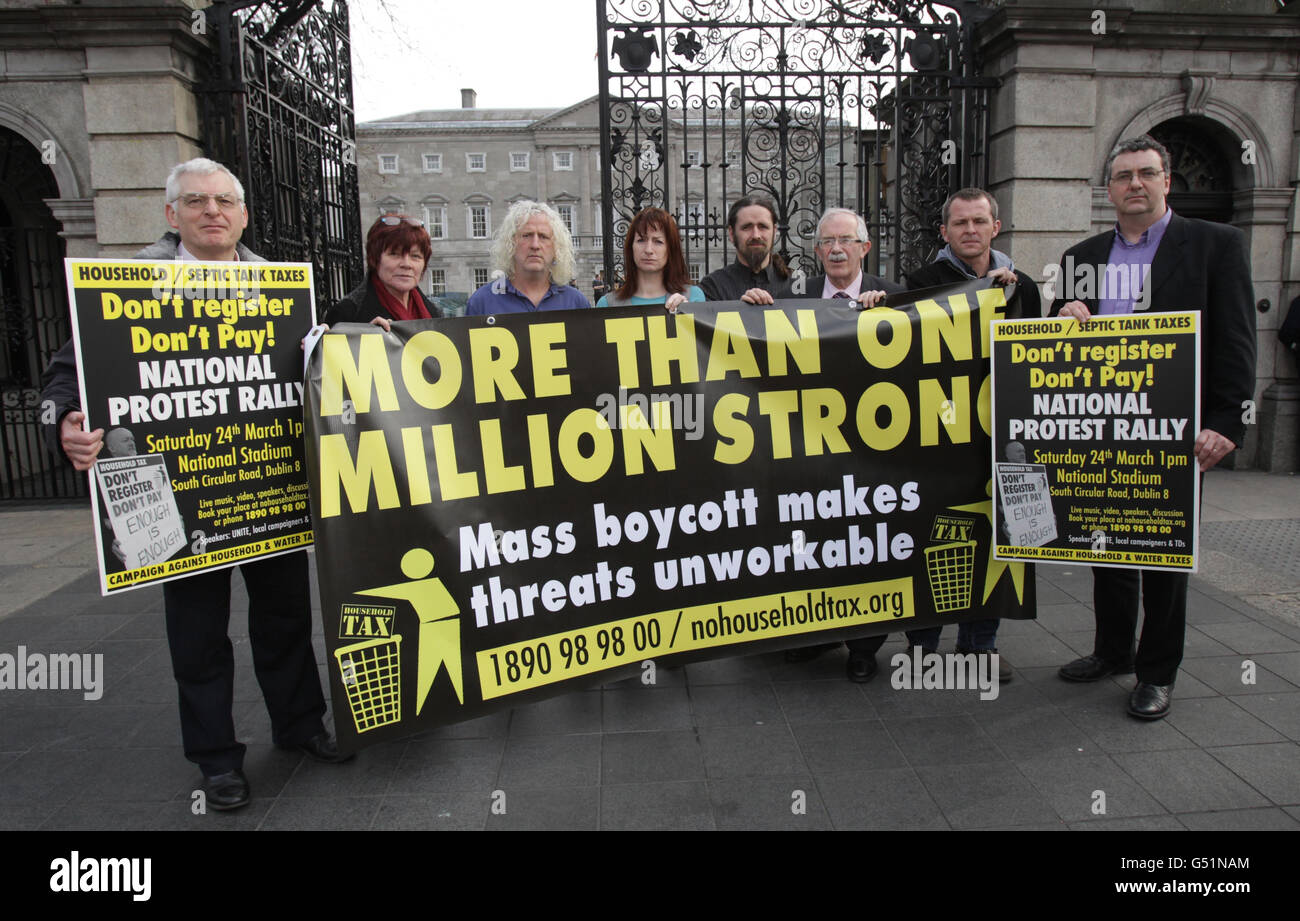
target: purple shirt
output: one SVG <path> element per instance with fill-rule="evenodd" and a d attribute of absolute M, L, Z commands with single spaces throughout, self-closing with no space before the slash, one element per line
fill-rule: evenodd
<path fill-rule="evenodd" d="M 1152 261 L 1172 217 L 1173 211 L 1167 207 L 1164 216 L 1144 231 L 1137 243 L 1131 244 L 1124 237 L 1117 222 L 1115 226 L 1115 236 L 1105 270 L 1097 281 L 1099 294 L 1097 314 L 1133 314 L 1135 300 L 1139 295 L 1149 273 Z"/>
<path fill-rule="evenodd" d="M 582 293 L 572 286 L 552 283 L 540 303 L 536 305 L 507 279 L 499 278 L 478 288 L 469 298 L 465 312 L 466 316 L 532 312 L 540 310 L 556 310 L 590 308 L 590 303 Z M 504 286 L 499 285 L 504 280 Z"/>

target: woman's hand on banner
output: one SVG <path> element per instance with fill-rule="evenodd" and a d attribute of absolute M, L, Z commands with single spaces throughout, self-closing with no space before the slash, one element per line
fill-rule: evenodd
<path fill-rule="evenodd" d="M 686 295 L 679 293 L 672 293 L 666 298 L 665 307 L 668 313 L 675 314 L 679 306 L 687 301 Z"/>
<path fill-rule="evenodd" d="M 391 321 L 388 317 L 376 316 L 370 322 L 370 324 L 381 328 L 385 332 L 391 332 Z"/>
<path fill-rule="evenodd" d="M 84 413 L 76 410 L 65 415 L 60 424 L 60 442 L 64 452 L 77 471 L 89 470 L 103 446 L 104 429 L 100 428 L 89 432 L 83 431 L 81 427 L 85 419 Z"/>
<path fill-rule="evenodd" d="M 1222 458 L 1237 447 L 1235 443 L 1218 433 L 1207 428 L 1200 431 L 1194 445 L 1194 453 L 1202 472 L 1208 471 L 1218 464 Z"/>

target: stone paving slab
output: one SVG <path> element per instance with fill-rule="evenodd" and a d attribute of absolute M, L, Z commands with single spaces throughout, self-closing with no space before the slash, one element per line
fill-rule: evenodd
<path fill-rule="evenodd" d="M 878 655 L 882 672 L 866 686 L 845 681 L 843 647 L 796 666 L 775 653 L 658 669 L 653 687 L 635 677 L 372 747 L 344 766 L 319 765 L 271 746 L 269 720 L 252 672 L 241 581 L 233 579 L 237 730 L 246 742 L 253 803 L 234 814 L 193 815 L 189 806 L 199 773 L 182 758 L 160 587 L 100 598 L 84 508 L 0 510 L 0 648 L 103 654 L 103 694 L 92 702 L 79 692 L 0 692 L 0 829 L 276 829 L 739 829 L 1300 830 L 1300 593 L 1285 554 L 1256 552 L 1260 541 L 1285 542 L 1300 514 L 1300 483 L 1293 477 L 1216 470 L 1206 479 L 1204 568 L 1190 582 L 1188 640 L 1170 718 L 1149 725 L 1126 717 L 1124 706 L 1132 675 L 1077 686 L 1057 679 L 1058 665 L 1092 649 L 1091 572 L 1086 566 L 1038 566 L 1039 619 L 1004 623 L 998 640 L 1016 675 L 991 701 L 974 692 L 894 690 L 889 660 L 905 646 L 892 636 Z M 319 622 L 313 637 L 319 661 L 325 661 Z M 953 631 L 946 631 L 940 649 L 952 649 Z"/>

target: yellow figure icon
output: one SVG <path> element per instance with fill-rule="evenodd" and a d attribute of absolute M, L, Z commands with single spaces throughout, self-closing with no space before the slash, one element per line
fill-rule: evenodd
<path fill-rule="evenodd" d="M 459 700 L 464 703 L 460 637 L 459 608 L 439 577 L 430 577 L 434 567 L 434 558 L 430 552 L 422 548 L 413 548 L 404 555 L 401 562 L 401 571 L 411 581 L 360 591 L 356 594 L 406 600 L 411 604 L 419 620 L 416 713 L 420 711 L 444 662 Z"/>

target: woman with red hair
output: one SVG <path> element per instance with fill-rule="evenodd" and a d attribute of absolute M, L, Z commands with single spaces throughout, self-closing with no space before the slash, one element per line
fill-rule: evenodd
<path fill-rule="evenodd" d="M 686 302 L 704 302 L 706 298 L 701 288 L 691 284 L 685 263 L 677 224 L 671 215 L 659 208 L 647 208 L 638 213 L 629 225 L 624 250 L 625 282 L 611 295 L 605 295 L 597 302 L 596 307 L 664 305 L 669 313 L 675 313 L 679 305 Z"/>
<path fill-rule="evenodd" d="M 330 325 L 341 322 L 373 323 L 387 329 L 390 321 L 435 318 L 442 316 L 441 309 L 419 289 L 418 284 L 432 252 L 430 238 L 421 221 L 405 215 L 390 214 L 381 216 L 369 230 L 366 243 L 367 274 L 362 284 L 325 311 L 321 321 Z"/>

